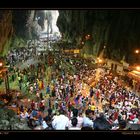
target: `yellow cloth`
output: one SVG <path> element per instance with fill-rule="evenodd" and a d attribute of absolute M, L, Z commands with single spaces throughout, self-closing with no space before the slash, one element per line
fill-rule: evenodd
<path fill-rule="evenodd" d="M 39 89 L 41 89 L 42 83 L 43 82 L 39 81 Z"/>
<path fill-rule="evenodd" d="M 93 112 L 96 108 L 94 105 L 91 105 L 90 108 Z"/>

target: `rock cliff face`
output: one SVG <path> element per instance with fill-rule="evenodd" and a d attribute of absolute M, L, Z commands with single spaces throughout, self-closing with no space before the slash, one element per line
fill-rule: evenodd
<path fill-rule="evenodd" d="M 86 53 L 90 53 L 94 55 L 98 55 L 105 45 L 106 47 L 106 56 L 111 59 L 120 60 L 125 56 L 127 62 L 132 62 L 135 60 L 134 55 L 134 50 L 140 46 L 140 10 L 97 10 L 93 9 L 95 10 L 59 10 L 59 17 L 57 21 L 57 24 L 59 28 L 60 32 L 62 32 L 64 38 L 70 40 L 75 43 L 79 45 L 80 41 L 84 41 L 84 47 L 86 47 Z M 89 34 L 91 38 L 86 40 L 84 37 Z"/>
<path fill-rule="evenodd" d="M 8 47 L 4 47 L 7 42 L 9 42 L 10 39 L 13 33 L 12 17 L 12 13 L 11 10 L 1 10 L 0 13 L 0 57 L 3 53 L 5 48 L 6 48 Z"/>
<path fill-rule="evenodd" d="M 105 53 L 108 58 L 114 59 L 119 61 L 125 56 L 127 62 L 133 62 L 137 59 L 134 53 L 134 50 L 140 48 L 140 10 L 115 10 L 107 9 L 103 10 L 99 9 L 94 9 L 92 10 L 59 10 L 59 16 L 57 21 L 57 25 L 59 29 L 62 34 L 65 41 L 69 42 L 75 46 L 83 47 L 83 52 L 89 54 L 93 55 L 98 56 L 102 50 L 104 46 L 106 46 Z M 43 29 L 44 27 L 43 22 L 44 16 L 43 10 L 35 11 L 37 10 L 14 10 L 12 11 L 1 11 L 0 16 L 1 14 L 1 23 L 0 30 L 2 30 L 1 35 L 0 51 L 2 52 L 7 38 L 12 35 L 13 36 L 25 38 L 27 39 L 35 37 L 36 38 L 35 34 L 36 29 L 33 31 L 33 27 L 36 17 L 41 16 L 42 18 L 38 21 L 38 25 Z M 6 22 L 5 26 L 1 25 Z M 87 35 L 90 35 L 90 37 L 86 38 Z M 3 14 L 8 14 L 4 16 Z"/>

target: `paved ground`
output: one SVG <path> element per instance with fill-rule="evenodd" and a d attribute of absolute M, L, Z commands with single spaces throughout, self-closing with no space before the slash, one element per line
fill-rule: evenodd
<path fill-rule="evenodd" d="M 84 84 L 83 89 L 81 91 L 82 95 L 86 96 L 84 97 L 89 96 L 89 94 L 90 86 L 85 83 Z M 99 99 L 99 103 L 97 103 L 95 97 L 94 99 L 94 95 L 91 100 L 91 102 L 93 102 L 94 103 L 97 108 L 98 106 L 98 110 L 101 111 L 102 111 L 102 105 L 100 100 Z M 100 71 L 103 71 L 100 69 L 101 68 L 97 69 L 95 81 L 91 83 L 92 86 L 95 85 L 96 81 L 100 79 L 100 74 L 99 76 Z M 76 85 L 78 86 L 80 85 Z M 77 87 L 79 88 L 81 87 Z"/>

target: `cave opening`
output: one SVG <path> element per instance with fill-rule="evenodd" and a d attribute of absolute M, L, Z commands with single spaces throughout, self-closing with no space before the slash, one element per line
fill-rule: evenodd
<path fill-rule="evenodd" d="M 40 33 L 41 34 L 45 34 L 47 37 L 47 35 L 55 37 L 60 37 L 61 35 L 61 34 L 58 27 L 57 26 L 57 21 L 59 14 L 58 10 L 38 10 L 40 11 L 36 11 L 36 19 L 38 20 L 38 24 L 40 25 L 42 29 Z"/>

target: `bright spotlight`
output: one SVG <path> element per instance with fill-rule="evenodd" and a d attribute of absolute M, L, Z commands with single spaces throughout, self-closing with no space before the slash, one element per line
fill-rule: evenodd
<path fill-rule="evenodd" d="M 138 66 L 135 68 L 139 71 L 140 70 L 140 66 Z"/>
<path fill-rule="evenodd" d="M 99 63 L 103 62 L 101 61 L 103 60 L 99 59 Z"/>
<path fill-rule="evenodd" d="M 4 66 L 3 65 L 2 61 L 1 63 L 0 61 L 0 67 Z"/>
<path fill-rule="evenodd" d="M 135 50 L 135 53 L 138 54 L 139 52 L 139 50 Z"/>

